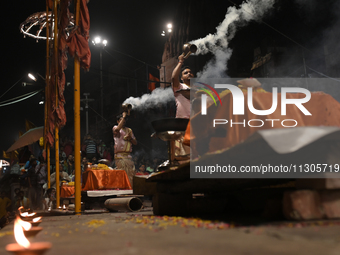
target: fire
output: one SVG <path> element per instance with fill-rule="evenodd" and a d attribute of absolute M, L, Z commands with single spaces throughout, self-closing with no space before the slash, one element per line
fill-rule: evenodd
<path fill-rule="evenodd" d="M 30 245 L 30 243 L 25 236 L 23 230 L 23 225 L 24 225 L 28 226 L 28 225 L 25 224 L 27 223 L 29 224 L 29 228 L 31 227 L 31 224 L 27 222 L 21 221 L 20 218 L 17 217 L 14 224 L 14 235 L 16 240 L 19 245 L 27 249 Z"/>
<path fill-rule="evenodd" d="M 29 214 L 28 212 L 25 212 L 21 213 L 21 216 L 24 217 L 31 217 L 35 215 L 37 213 L 31 213 Z"/>
<path fill-rule="evenodd" d="M 66 210 L 66 207 L 64 203 L 63 208 L 63 210 Z"/>
<path fill-rule="evenodd" d="M 18 222 L 22 227 L 23 229 L 28 230 L 32 227 L 31 223 L 24 221 L 22 221 L 19 217 Z"/>
<path fill-rule="evenodd" d="M 32 220 L 34 222 L 38 222 L 42 217 L 37 217 Z"/>

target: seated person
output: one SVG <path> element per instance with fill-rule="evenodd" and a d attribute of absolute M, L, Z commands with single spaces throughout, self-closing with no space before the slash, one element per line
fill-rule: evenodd
<path fill-rule="evenodd" d="M 91 162 L 93 165 L 98 163 L 97 160 L 98 159 L 94 156 L 94 158 L 93 156 Z"/>
<path fill-rule="evenodd" d="M 56 192 L 54 188 L 51 188 L 47 190 L 45 197 L 43 201 L 43 208 L 44 210 L 48 210 L 49 208 L 53 209 L 57 206 L 55 206 L 56 202 L 56 196 L 55 194 Z"/>
<path fill-rule="evenodd" d="M 81 171 L 82 173 L 85 172 L 86 169 L 88 164 L 88 161 L 86 157 L 83 157 L 81 164 Z"/>
<path fill-rule="evenodd" d="M 0 194 L 0 228 L 3 228 L 8 222 L 9 224 L 8 216 L 9 218 L 9 212 L 11 208 L 10 209 L 11 204 L 11 200 L 7 197 L 5 192 L 3 191 L 1 191 Z"/>
<path fill-rule="evenodd" d="M 149 174 L 146 170 L 146 168 L 144 164 L 142 164 L 139 168 L 136 174 L 137 175 L 149 175 Z"/>
<path fill-rule="evenodd" d="M 64 170 L 64 169 L 60 163 L 59 169 L 60 173 L 59 171 L 59 176 L 60 184 L 61 186 L 61 182 L 64 181 L 71 182 L 71 178 L 69 176 Z M 50 182 L 51 188 L 56 188 L 56 174 L 55 172 L 51 174 L 50 178 Z"/>
<path fill-rule="evenodd" d="M 19 207 L 16 207 L 16 203 L 18 199 L 19 200 L 21 198 L 20 194 L 20 190 L 19 188 L 15 188 L 14 193 L 14 201 L 12 203 L 14 207 L 13 209 L 17 209 Z"/>
<path fill-rule="evenodd" d="M 151 165 L 149 160 L 147 160 L 146 163 L 146 172 L 148 172 L 150 174 L 154 172 L 154 169 Z"/>
<path fill-rule="evenodd" d="M 17 209 L 22 206 L 23 207 L 26 209 L 29 209 L 29 204 L 30 206 L 29 200 L 28 198 L 24 196 L 24 192 L 23 191 L 19 191 L 19 193 L 16 200 L 15 204 L 15 208 Z"/>

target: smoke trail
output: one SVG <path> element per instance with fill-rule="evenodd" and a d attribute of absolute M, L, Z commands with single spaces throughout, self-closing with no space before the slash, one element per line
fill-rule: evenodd
<path fill-rule="evenodd" d="M 227 61 L 230 57 L 232 53 L 232 50 L 228 48 L 229 43 L 236 33 L 238 28 L 245 25 L 250 21 L 260 21 L 264 14 L 272 8 L 275 0 L 249 0 L 241 4 L 239 8 L 234 7 L 229 7 L 224 20 L 216 29 L 216 34 L 210 34 L 203 38 L 192 41 L 191 43 L 195 44 L 198 48 L 197 54 L 206 54 L 210 52 L 214 55 L 211 61 L 208 62 L 201 72 L 197 74 L 197 78 L 220 78 L 226 76 L 225 72 L 227 68 Z"/>
<path fill-rule="evenodd" d="M 174 100 L 174 95 L 172 89 L 173 88 L 167 88 L 165 89 L 159 88 L 154 89 L 151 94 L 145 94 L 140 97 L 136 98 L 132 97 L 126 99 L 123 104 L 127 103 L 132 105 L 134 110 L 138 110 L 142 111 L 159 105 L 159 104 L 163 104 L 162 105 Z"/>

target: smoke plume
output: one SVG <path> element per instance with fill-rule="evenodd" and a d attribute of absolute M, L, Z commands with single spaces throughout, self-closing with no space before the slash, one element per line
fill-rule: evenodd
<path fill-rule="evenodd" d="M 161 104 L 163 105 L 169 102 L 174 100 L 174 95 L 172 89 L 173 88 L 167 88 L 165 89 L 159 88 L 154 89 L 151 94 L 145 94 L 140 97 L 134 98 L 136 97 L 131 97 L 126 99 L 123 104 L 130 104 L 132 105 L 134 110 L 138 110 L 141 111 L 145 110 L 149 108 L 155 107 Z"/>
<path fill-rule="evenodd" d="M 197 54 L 206 54 L 210 51 L 213 55 L 213 58 L 206 65 L 201 72 L 197 73 L 197 77 L 202 79 L 209 78 L 220 78 L 226 76 L 227 62 L 232 53 L 232 50 L 228 48 L 229 43 L 236 33 L 238 28 L 246 25 L 250 21 L 261 21 L 261 19 L 273 6 L 275 0 L 248 0 L 240 5 L 238 8 L 233 6 L 228 8 L 225 18 L 222 22 L 216 29 L 216 34 L 210 34 L 203 38 L 192 41 L 191 43 L 195 44 L 198 48 Z"/>

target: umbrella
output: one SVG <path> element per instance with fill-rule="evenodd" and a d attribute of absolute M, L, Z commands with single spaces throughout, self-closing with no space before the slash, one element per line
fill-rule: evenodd
<path fill-rule="evenodd" d="M 38 128 L 33 128 L 29 130 L 21 136 L 19 138 L 6 152 L 10 152 L 22 147 L 29 145 L 37 141 L 42 137 L 43 137 L 44 128 L 42 127 L 36 127 Z"/>

